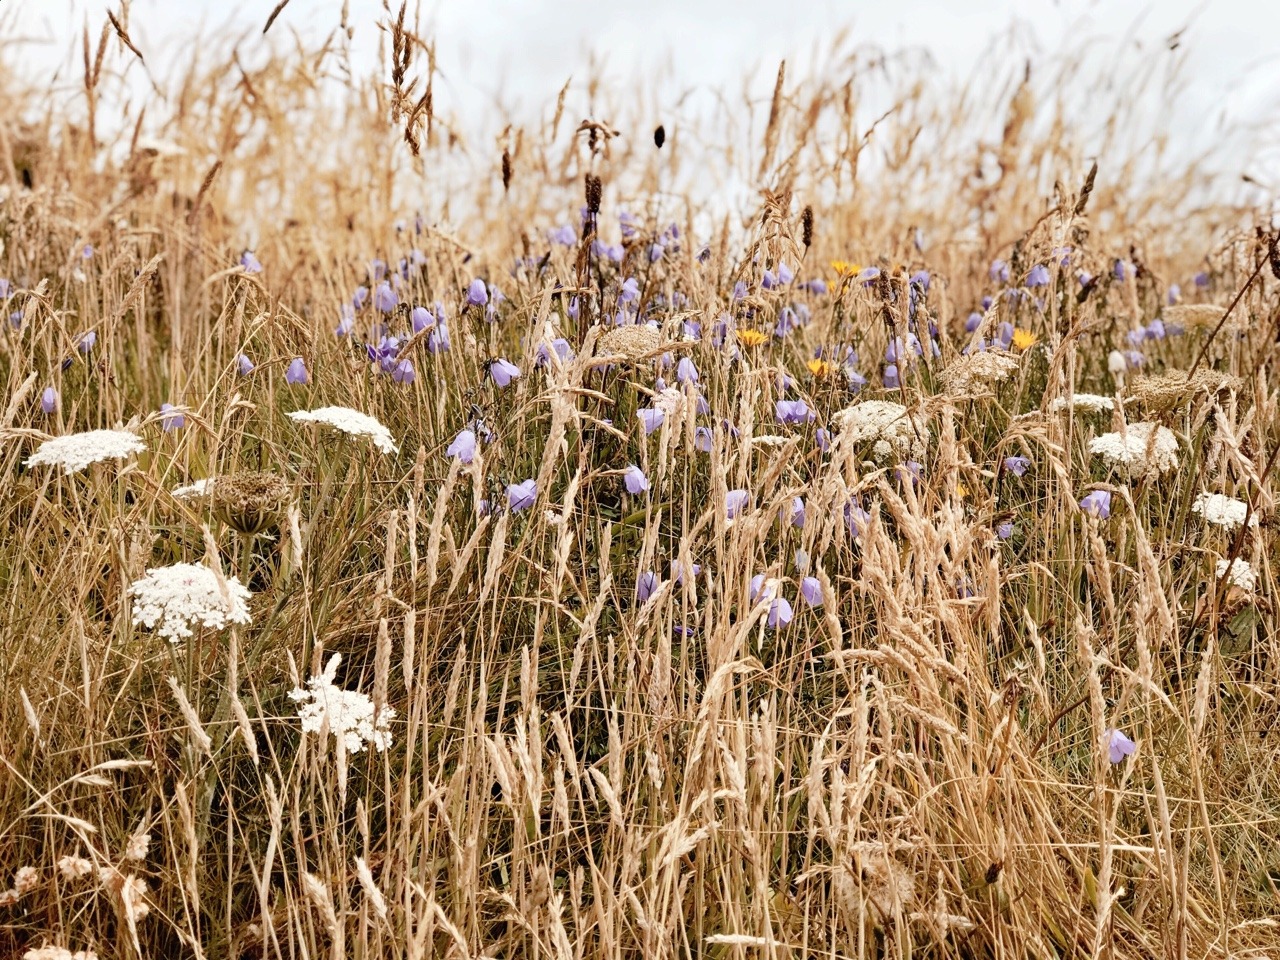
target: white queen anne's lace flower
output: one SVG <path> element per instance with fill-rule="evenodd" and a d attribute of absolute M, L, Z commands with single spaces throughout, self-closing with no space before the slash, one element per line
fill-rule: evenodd
<path fill-rule="evenodd" d="M 833 420 L 839 431 L 838 441 L 844 444 L 859 444 L 874 440 L 873 453 L 877 459 L 885 460 L 893 453 L 912 459 L 922 459 L 930 434 L 923 416 L 909 414 L 904 406 L 890 401 L 870 400 L 854 404 L 835 414 Z"/>
<path fill-rule="evenodd" d="M 359 411 L 350 408 L 338 406 L 330 406 L 308 411 L 295 411 L 288 414 L 297 421 L 323 423 L 350 435 L 369 438 L 377 448 L 385 453 L 397 454 L 398 448 L 391 435 L 389 429 L 375 418 Z"/>
<path fill-rule="evenodd" d="M 1231 561 L 1229 574 L 1227 561 L 1223 558 L 1216 563 L 1216 577 L 1221 579 L 1226 572 L 1228 582 L 1250 594 L 1255 591 L 1257 580 L 1257 574 L 1247 561 L 1238 558 Z"/>
<path fill-rule="evenodd" d="M 1244 524 L 1249 507 L 1244 501 L 1216 493 L 1200 493 L 1192 504 L 1192 511 L 1201 515 L 1206 522 L 1223 527 L 1230 531 L 1237 529 Z M 1249 517 L 1250 526 L 1256 526 L 1258 522 L 1255 514 Z"/>
<path fill-rule="evenodd" d="M 1089 453 L 1101 457 L 1109 463 L 1127 467 L 1131 474 L 1138 475 L 1163 473 L 1174 468 L 1178 462 L 1178 444 L 1176 436 L 1166 427 L 1152 423 L 1133 423 L 1123 432 L 1106 433 L 1089 441 Z"/>
<path fill-rule="evenodd" d="M 27 950 L 23 955 L 23 960 L 97 960 L 97 953 L 91 950 L 83 950 L 73 952 L 66 948 L 54 945 L 46 945 L 41 947 Z"/>
<path fill-rule="evenodd" d="M 296 688 L 288 695 L 300 704 L 298 711 L 303 732 L 322 733 L 326 726 L 335 739 L 342 743 L 346 751 L 353 753 L 361 752 L 367 743 L 384 752 L 392 743 L 390 724 L 396 712 L 386 705 L 375 713 L 374 704 L 368 696 L 357 691 L 344 690 L 333 684 L 342 655 L 334 654 L 321 675 L 311 677 L 304 688 Z"/>
<path fill-rule="evenodd" d="M 218 578 L 212 570 L 202 565 L 180 563 L 165 567 L 148 569 L 146 576 L 134 582 L 129 589 L 129 594 L 134 600 L 132 623 L 154 629 L 173 643 L 192 636 L 192 624 L 212 629 L 223 629 L 230 623 L 249 624 L 251 620 L 247 604 L 251 592 L 233 576 L 225 578 L 226 593 L 221 590 Z"/>
<path fill-rule="evenodd" d="M 1065 409 L 1069 405 L 1075 410 L 1093 413 L 1108 412 L 1114 409 L 1114 400 L 1109 397 L 1099 395 L 1076 393 L 1070 398 L 1058 397 L 1050 404 L 1050 409 L 1055 412 L 1059 412 Z"/>
<path fill-rule="evenodd" d="M 61 466 L 67 475 L 86 469 L 91 464 L 108 460 L 122 460 L 146 450 L 146 446 L 136 434 L 126 430 L 94 430 L 85 432 L 70 434 L 45 441 L 25 462 L 28 467 L 40 465 Z"/>
<path fill-rule="evenodd" d="M 215 478 L 207 478 L 194 481 L 188 485 L 184 485 L 171 489 L 171 495 L 178 499 L 196 499 L 211 494 L 215 483 Z"/>

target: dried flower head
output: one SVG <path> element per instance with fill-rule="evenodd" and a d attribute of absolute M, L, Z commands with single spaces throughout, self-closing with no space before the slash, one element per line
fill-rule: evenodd
<path fill-rule="evenodd" d="M 1129 424 L 1124 432 L 1113 432 L 1100 435 L 1089 442 L 1090 453 L 1103 459 L 1113 466 L 1124 466 L 1133 476 L 1156 475 L 1172 470 L 1178 464 L 1178 444 L 1176 436 L 1166 427 L 1152 423 Z"/>
<path fill-rule="evenodd" d="M 50 944 L 41 947 L 29 949 L 23 955 L 23 960 L 98 960 L 98 955 L 92 950 L 82 950 L 73 952 L 66 948 Z"/>
<path fill-rule="evenodd" d="M 960 394 L 973 392 L 989 385 L 1006 380 L 1018 369 L 1019 364 L 1016 358 L 1004 352 L 992 350 L 980 350 L 958 357 L 942 371 L 942 380 L 950 392 Z"/>
<path fill-rule="evenodd" d="M 82 857 L 70 855 L 64 855 L 57 860 L 56 867 L 64 880 L 71 881 L 82 879 L 93 873 L 93 866 L 90 860 Z"/>
<path fill-rule="evenodd" d="M 1050 410 L 1056 412 L 1064 411 L 1069 405 L 1073 410 L 1094 413 L 1109 412 L 1114 409 L 1114 400 L 1109 397 L 1099 395 L 1078 393 L 1072 395 L 1070 399 L 1062 397 L 1056 398 L 1050 405 Z"/>
<path fill-rule="evenodd" d="M 223 522 L 241 534 L 250 535 L 257 534 L 279 522 L 289 502 L 289 486 L 283 478 L 275 474 L 244 472 L 217 478 L 212 485 L 212 502 L 215 515 Z"/>
<path fill-rule="evenodd" d="M 391 436 L 389 429 L 373 417 L 350 408 L 338 406 L 330 406 L 308 411 L 295 411 L 288 414 L 292 419 L 302 422 L 322 423 L 333 427 L 349 435 L 369 438 L 377 448 L 385 453 L 397 454 L 398 448 Z"/>
<path fill-rule="evenodd" d="M 633 362 L 648 358 L 661 351 L 661 336 L 658 328 L 646 324 L 617 327 L 606 332 L 597 340 L 596 353 L 599 358 L 610 358 L 605 362 L 615 362 L 619 359 Z"/>
<path fill-rule="evenodd" d="M 210 568 L 198 564 L 179 563 L 166 567 L 148 569 L 146 576 L 130 584 L 129 594 L 134 600 L 132 623 L 154 629 L 173 643 L 193 635 L 192 625 L 219 630 L 232 623 L 247 624 L 251 622 L 247 601 L 251 595 L 249 590 L 234 577 L 220 579 Z"/>
<path fill-rule="evenodd" d="M 108 460 L 122 460 L 146 450 L 146 446 L 136 434 L 126 430 L 94 430 L 57 437 L 43 442 L 34 454 L 24 462 L 29 467 L 40 465 L 61 466 L 67 475 L 86 469 L 91 464 Z"/>
<path fill-rule="evenodd" d="M 890 401 L 870 400 L 855 404 L 836 413 L 832 419 L 839 432 L 838 442 L 843 445 L 873 443 L 873 454 L 877 460 L 884 460 L 895 454 L 906 459 L 923 459 L 930 432 L 922 415 L 909 414 L 904 406 Z"/>
<path fill-rule="evenodd" d="M 1183 304 L 1164 307 L 1163 319 L 1166 326 L 1173 325 L 1179 326 L 1186 330 L 1212 330 L 1222 319 L 1226 308 L 1213 304 Z"/>
<path fill-rule="evenodd" d="M 1147 409 L 1163 412 L 1179 408 L 1190 404 L 1200 397 L 1211 396 L 1239 388 L 1241 382 L 1238 378 L 1206 368 L 1199 368 L 1191 376 L 1179 371 L 1172 371 L 1164 374 L 1140 375 L 1134 378 L 1131 384 L 1131 399 Z"/>
<path fill-rule="evenodd" d="M 363 750 L 366 744 L 371 744 L 379 751 L 385 751 L 392 743 L 390 724 L 396 712 L 391 708 L 384 706 L 375 712 L 374 704 L 368 696 L 357 691 L 342 690 L 334 682 L 341 655 L 333 654 L 322 674 L 309 678 L 305 688 L 296 688 L 289 693 L 290 698 L 300 703 L 298 712 L 303 732 L 322 733 L 327 729 L 348 753 L 357 753 Z"/>

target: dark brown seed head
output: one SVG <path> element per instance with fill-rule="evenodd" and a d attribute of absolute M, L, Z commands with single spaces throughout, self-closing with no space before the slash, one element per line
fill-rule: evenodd
<path fill-rule="evenodd" d="M 256 535 L 281 520 L 289 499 L 289 486 L 283 478 L 275 474 L 244 472 L 217 478 L 213 484 L 212 503 L 215 516 L 241 534 Z"/>
<path fill-rule="evenodd" d="M 511 156 L 509 150 L 504 148 L 501 160 L 501 170 L 504 192 L 509 191 L 509 188 L 513 172 L 513 165 Z"/>
<path fill-rule="evenodd" d="M 602 183 L 600 178 L 594 174 L 588 173 L 585 178 L 585 196 L 588 213 L 594 216 L 599 213 L 602 199 Z"/>
<path fill-rule="evenodd" d="M 806 205 L 803 210 L 801 218 L 802 234 L 802 241 L 805 248 L 809 248 L 812 243 L 813 236 L 814 216 L 812 205 Z"/>
<path fill-rule="evenodd" d="M 653 135 L 656 148 L 661 149 L 665 141 L 665 130 L 663 125 L 659 124 L 654 131 Z"/>

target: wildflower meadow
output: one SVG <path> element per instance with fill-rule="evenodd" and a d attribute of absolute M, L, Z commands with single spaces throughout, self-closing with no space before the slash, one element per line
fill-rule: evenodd
<path fill-rule="evenodd" d="M 346 23 L 315 46 L 285 32 L 288 4 L 263 5 L 266 56 L 212 40 L 174 76 L 152 75 L 121 16 L 91 17 L 73 86 L 40 89 L 0 66 L 0 958 L 606 958 L 1280 958 L 1280 646 L 1275 619 L 1280 249 L 1270 210 L 1242 189 L 1247 153 L 1182 150 L 1134 133 L 1163 73 L 1109 88 L 1073 59 L 999 60 L 962 88 L 938 82 L 919 64 L 848 47 L 818 64 L 769 66 L 770 97 L 732 99 L 696 123 L 634 82 L 580 75 L 495 141 L 465 139 L 435 67 L 435 44 L 396 3 L 375 23 Z M 347 57 L 352 30 L 378 31 L 384 61 L 366 76 Z"/>

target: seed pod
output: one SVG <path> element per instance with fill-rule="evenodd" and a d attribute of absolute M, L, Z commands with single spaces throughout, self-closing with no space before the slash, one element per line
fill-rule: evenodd
<path fill-rule="evenodd" d="M 654 137 L 655 146 L 659 149 L 661 149 L 665 141 L 665 130 L 663 125 L 659 124 L 654 131 L 653 137 Z"/>
<path fill-rule="evenodd" d="M 585 196 L 588 213 L 593 216 L 599 214 L 602 198 L 602 183 L 600 178 L 594 174 L 588 173 L 585 177 Z"/>
<path fill-rule="evenodd" d="M 513 172 L 513 165 L 511 156 L 509 150 L 504 148 L 502 155 L 501 162 L 502 181 L 505 192 L 509 191 L 509 187 Z"/>
<path fill-rule="evenodd" d="M 801 218 L 802 234 L 802 240 L 803 244 L 806 249 L 811 246 L 813 237 L 814 213 L 811 205 L 806 205 L 803 210 Z"/>

